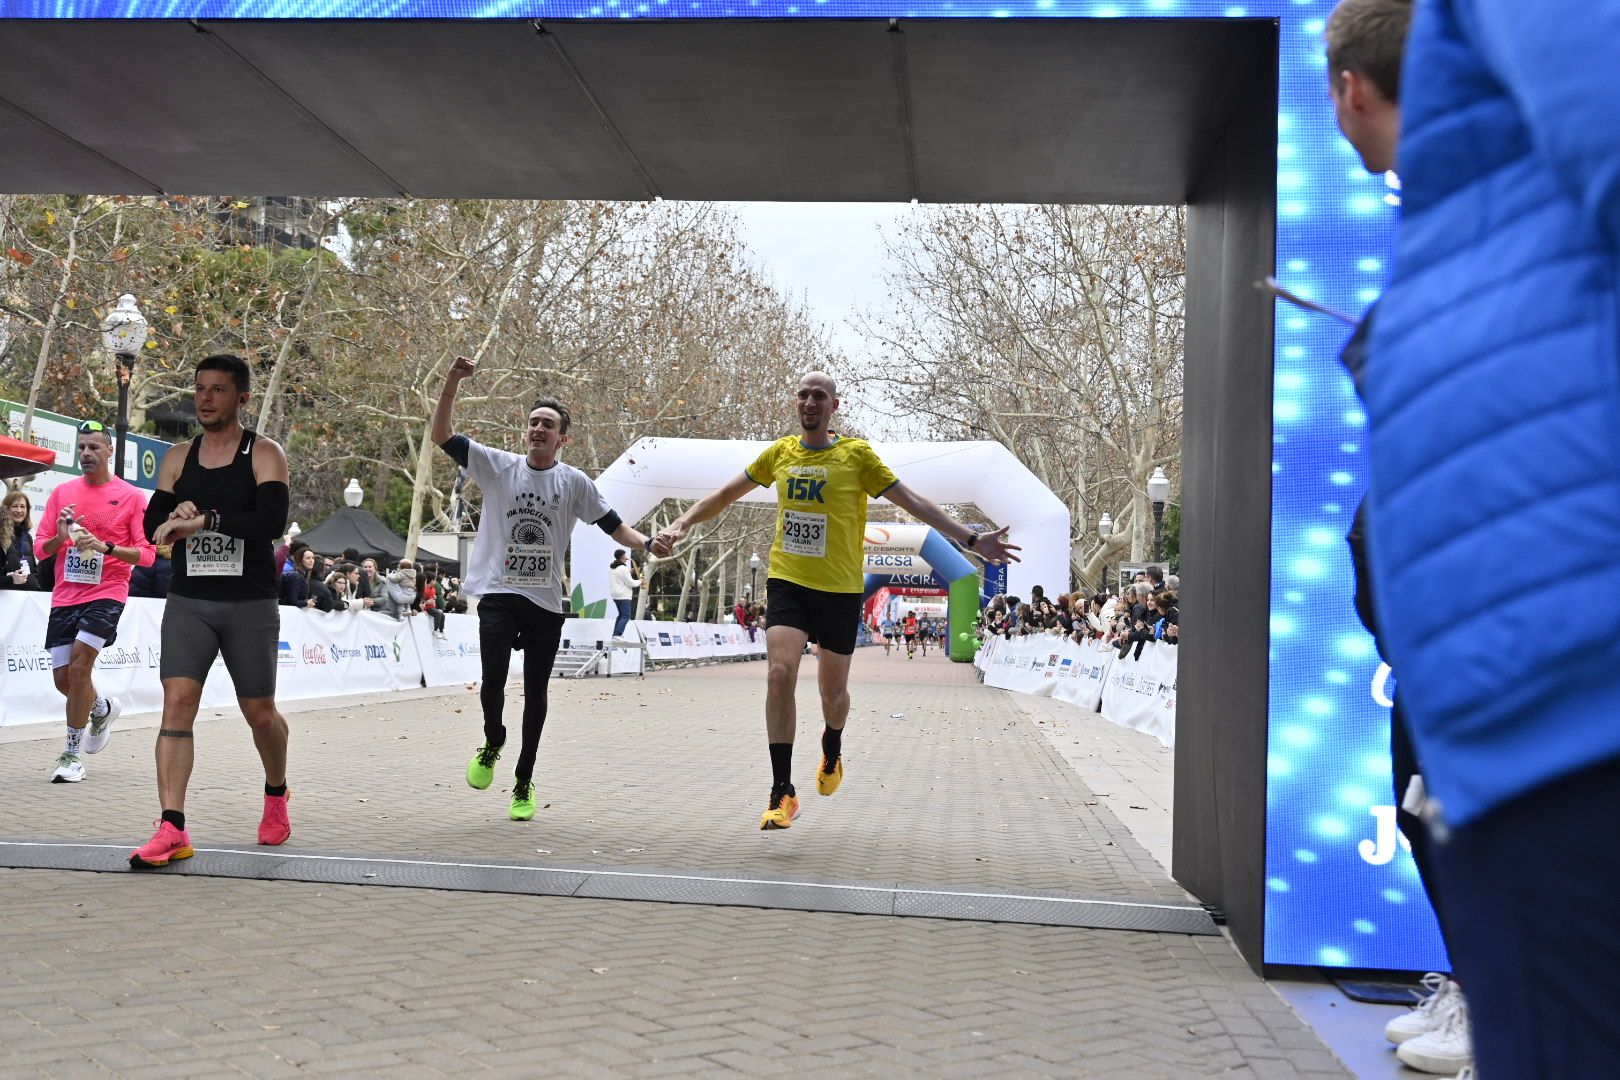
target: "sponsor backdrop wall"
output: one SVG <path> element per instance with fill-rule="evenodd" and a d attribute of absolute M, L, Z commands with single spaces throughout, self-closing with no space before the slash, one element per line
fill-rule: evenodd
<path fill-rule="evenodd" d="M 1372 865 L 1361 854 L 1389 813 L 1388 713 L 1369 693 L 1378 661 L 1350 606 L 1350 573 L 1341 540 L 1365 484 L 1365 417 L 1335 359 L 1346 331 L 1327 320 L 1282 308 L 1275 321 L 1266 852 L 1265 962 L 1356 967 L 1441 968 L 1444 954 L 1409 856 L 1397 849 L 1388 861 Z M 1326 95 L 1321 32 L 1334 0 L 1018 0 L 990 3 L 924 0 L 899 7 L 886 0 L 704 0 L 621 3 L 616 0 L 402 0 L 382 6 L 357 0 L 0 0 L 0 16 L 15 18 L 637 18 L 933 18 L 1227 18 L 1272 20 L 1279 33 L 1275 275 L 1293 291 L 1346 310 L 1361 310 L 1375 297 L 1385 276 L 1395 211 L 1385 178 L 1367 175 L 1335 130 Z M 733 449 L 722 481 L 735 474 L 748 455 Z M 1019 568 L 1014 568 L 1012 591 L 1025 595 Z"/>
<path fill-rule="evenodd" d="M 476 682 L 482 677 L 477 620 L 471 615 L 447 615 L 445 638 L 435 638 L 425 616 L 396 620 L 374 612 L 323 612 L 282 607 L 277 659 L 278 700 L 291 701 Z M 51 679 L 49 655 L 43 648 L 50 598 L 47 593 L 0 593 L 0 661 L 0 726 L 61 721 L 63 705 Z M 127 713 L 160 710 L 162 695 L 159 673 L 163 600 L 135 598 L 127 605 L 115 642 L 100 655 L 95 673 L 99 690 L 120 699 Z M 743 658 L 764 656 L 763 634 L 751 643 L 745 630 L 732 625 L 650 622 L 638 623 L 653 661 Z M 592 648 L 611 639 L 613 620 L 570 619 L 564 624 L 564 642 Z M 206 682 L 202 702 L 204 709 L 232 706 L 236 692 L 222 663 L 217 660 Z M 641 674 L 644 654 L 639 648 L 620 649 L 609 652 L 610 674 Z M 521 654 L 513 654 L 512 677 L 521 675 Z"/>

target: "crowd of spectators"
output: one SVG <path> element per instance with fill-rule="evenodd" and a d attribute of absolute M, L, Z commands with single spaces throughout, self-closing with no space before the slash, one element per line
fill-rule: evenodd
<path fill-rule="evenodd" d="M 280 601 L 283 605 L 323 611 L 351 611 L 372 610 L 398 620 L 423 614 L 432 621 L 435 636 L 444 637 L 446 614 L 467 612 L 459 577 L 442 574 L 439 565 L 430 562 L 419 569 L 411 559 L 400 559 L 393 569 L 383 572 L 374 558 L 361 558 L 357 550 L 348 548 L 339 556 L 324 556 L 297 539 L 277 550 L 276 557 L 281 564 Z"/>
<path fill-rule="evenodd" d="M 1167 576 L 1156 566 L 1141 572 L 1118 596 L 1100 592 L 1093 595 L 1077 592 L 1049 599 L 1041 586 L 1035 586 L 1027 603 L 1016 596 L 997 596 L 982 610 L 978 631 L 981 638 L 1000 636 L 1006 638 L 1040 635 L 1067 637 L 1076 642 L 1099 641 L 1125 656 L 1134 649 L 1138 659 L 1146 642 L 1159 641 L 1173 645 L 1179 642 L 1179 579 L 1174 575 Z"/>

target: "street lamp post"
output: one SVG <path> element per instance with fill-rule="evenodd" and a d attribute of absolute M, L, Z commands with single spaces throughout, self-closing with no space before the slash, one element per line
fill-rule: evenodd
<path fill-rule="evenodd" d="M 748 564 L 751 573 L 750 586 L 750 598 L 757 597 L 757 574 L 762 563 L 762 561 L 756 551 L 749 557 Z"/>
<path fill-rule="evenodd" d="M 357 478 L 350 478 L 342 492 L 345 503 L 349 508 L 358 508 L 362 503 L 364 496 L 363 491 L 358 482 Z"/>
<path fill-rule="evenodd" d="M 102 329 L 104 343 L 117 360 L 118 396 L 117 437 L 114 474 L 122 479 L 128 428 L 129 392 L 135 359 L 147 340 L 148 327 L 132 294 L 123 294 L 107 316 Z"/>
<path fill-rule="evenodd" d="M 1162 467 L 1156 467 L 1147 484 L 1147 494 L 1153 508 L 1154 520 L 1154 562 L 1162 562 L 1162 523 L 1164 508 L 1168 499 L 1171 484 Z"/>
<path fill-rule="evenodd" d="M 1106 546 L 1113 532 L 1113 521 L 1110 515 L 1106 512 L 1101 515 L 1098 525 L 1098 535 L 1104 546 L 1102 571 L 1101 575 L 1103 592 L 1107 592 L 1109 585 Z"/>

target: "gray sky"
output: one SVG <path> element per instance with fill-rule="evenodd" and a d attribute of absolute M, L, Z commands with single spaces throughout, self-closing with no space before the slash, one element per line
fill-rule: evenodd
<path fill-rule="evenodd" d="M 904 203 L 756 203 L 726 203 L 739 219 L 742 238 L 763 268 L 783 291 L 805 301 L 815 319 L 826 326 L 832 338 L 851 359 L 859 360 L 866 352 L 864 340 L 848 323 L 854 310 L 882 307 L 887 299 L 882 279 L 883 259 L 878 226 L 890 237 L 897 237 L 902 218 L 916 208 Z M 870 422 L 862 409 L 862 424 Z"/>

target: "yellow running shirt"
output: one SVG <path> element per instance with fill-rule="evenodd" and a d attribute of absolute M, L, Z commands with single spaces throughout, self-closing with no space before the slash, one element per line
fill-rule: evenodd
<path fill-rule="evenodd" d="M 863 547 L 868 497 L 878 497 L 897 482 L 897 477 L 882 463 L 865 439 L 839 438 L 825 448 L 806 448 L 796 435 L 774 441 L 745 471 L 749 478 L 762 486 L 777 485 L 779 509 L 775 539 L 771 549 L 769 576 L 821 591 L 860 594 L 863 590 Z"/>

